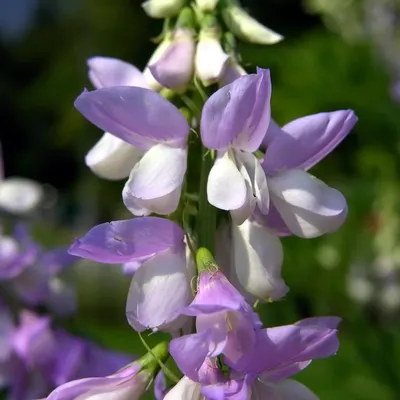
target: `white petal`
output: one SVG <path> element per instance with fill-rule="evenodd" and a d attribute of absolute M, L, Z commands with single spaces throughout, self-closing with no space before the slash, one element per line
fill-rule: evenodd
<path fill-rule="evenodd" d="M 181 309 L 189 304 L 193 298 L 186 263 L 185 252 L 174 253 L 171 251 L 167 251 L 159 254 L 147 261 L 137 270 L 132 281 L 129 291 L 126 310 L 129 323 L 138 331 L 138 324 L 151 329 L 163 329 L 166 324 L 170 324 L 176 320 L 179 315 Z M 182 325 L 186 321 L 182 319 Z M 174 326 L 174 330 L 178 328 Z"/>
<path fill-rule="evenodd" d="M 132 171 L 123 191 L 123 199 L 126 206 L 134 215 L 146 215 L 145 209 L 160 214 L 169 214 L 175 210 L 179 202 L 181 188 L 186 170 L 187 160 L 187 148 L 171 147 L 163 144 L 158 144 L 147 151 L 141 160 L 137 163 Z"/>
<path fill-rule="evenodd" d="M 102 137 L 88 153 L 85 158 L 86 165 L 98 176 L 106 179 L 117 180 L 128 177 L 135 164 L 140 160 L 144 153 L 142 150 L 136 148 L 130 144 L 108 133 L 104 133 Z"/>
<path fill-rule="evenodd" d="M 175 190 L 167 195 L 154 199 L 147 200 L 139 199 L 134 197 L 125 185 L 123 192 L 123 199 L 124 203 L 127 208 L 133 215 L 138 216 L 146 216 L 152 213 L 163 215 L 168 215 L 172 213 L 176 210 L 179 203 L 181 192 L 181 185 Z"/>
<path fill-rule="evenodd" d="M 183 179 L 186 171 L 187 159 L 187 148 L 176 147 L 172 147 L 162 144 L 157 144 L 147 151 L 143 157 L 136 165 L 131 174 L 127 183 L 132 194 L 136 197 L 142 199 L 155 199 L 169 194 L 182 185 Z"/>
<path fill-rule="evenodd" d="M 253 191 L 252 182 L 247 170 L 244 165 L 239 162 L 239 166 L 238 167 L 241 174 L 245 181 L 246 187 L 246 200 L 242 207 L 235 210 L 231 210 L 230 212 L 233 222 L 240 225 L 247 219 L 251 216 L 255 208 L 257 202 L 254 196 Z"/>
<path fill-rule="evenodd" d="M 240 165 L 240 169 L 243 176 L 243 169 L 245 169 L 250 179 L 250 182 L 254 197 L 256 198 L 257 205 L 259 209 L 262 214 L 267 214 L 269 210 L 269 193 L 266 175 L 262 168 L 261 164 L 259 161 L 252 153 L 239 151 L 235 151 L 235 156 L 237 161 Z"/>
<path fill-rule="evenodd" d="M 281 173 L 269 179 L 269 186 L 271 193 L 271 198 L 282 218 L 290 230 L 296 235 L 301 237 L 310 238 L 316 237 L 326 233 L 334 232 L 342 225 L 347 215 L 347 205 L 344 196 L 338 191 L 328 186 L 324 183 L 302 170 L 290 170 Z"/>
<path fill-rule="evenodd" d="M 44 193 L 41 185 L 36 182 L 35 181 L 23 178 L 8 178 L 0 183 L 0 208 L 2 208 L 8 212 L 17 213 L 23 213 L 28 212 L 35 208 L 41 201 Z"/>
<path fill-rule="evenodd" d="M 253 304 L 257 299 L 256 297 L 245 290 L 239 281 L 235 270 L 234 261 L 234 252 L 232 251 L 233 247 L 232 230 L 230 224 L 225 223 L 218 226 L 217 236 L 215 258 L 222 271 L 232 285 L 239 291 L 249 304 Z"/>
<path fill-rule="evenodd" d="M 185 0 L 148 0 L 141 4 L 145 12 L 152 18 L 166 18 L 175 16 L 180 10 L 184 6 Z"/>
<path fill-rule="evenodd" d="M 247 197 L 247 190 L 245 180 L 233 161 L 229 157 L 228 152 L 222 157 L 217 159 L 210 171 L 207 184 L 207 190 L 208 202 L 218 208 L 224 210 L 235 210 L 240 208 L 245 204 Z"/>
<path fill-rule="evenodd" d="M 165 395 L 164 400 L 201 400 L 204 398 L 200 392 L 201 388 L 200 384 L 192 381 L 187 377 L 185 376 Z"/>
<path fill-rule="evenodd" d="M 255 208 L 256 204 L 256 200 L 253 195 L 252 189 L 247 179 L 245 179 L 246 189 L 246 200 L 242 207 L 235 210 L 229 210 L 233 221 L 236 225 L 240 225 L 249 218 L 252 214 Z"/>
<path fill-rule="evenodd" d="M 197 47 L 195 57 L 195 66 L 196 74 L 205 86 L 208 86 L 218 81 L 222 76 L 229 62 L 229 55 L 224 52 L 218 39 L 205 33 L 200 33 L 199 41 Z"/>
<path fill-rule="evenodd" d="M 265 300 L 271 299 L 275 300 L 281 298 L 287 293 L 288 289 L 281 276 L 281 269 L 283 261 L 283 251 L 281 243 L 278 237 L 273 234 L 270 230 L 257 223 L 256 221 L 246 220 L 241 226 L 232 225 L 233 245 L 233 254 L 234 266 L 237 278 L 245 290 L 258 297 Z"/>

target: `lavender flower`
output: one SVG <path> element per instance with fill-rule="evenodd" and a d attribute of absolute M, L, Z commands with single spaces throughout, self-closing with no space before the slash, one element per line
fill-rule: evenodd
<path fill-rule="evenodd" d="M 175 210 L 179 202 L 182 183 L 186 171 L 187 151 L 186 138 L 189 132 L 189 126 L 184 116 L 170 103 L 158 94 L 147 89 L 121 86 L 99 89 L 95 91 L 82 93 L 75 102 L 76 108 L 89 120 L 103 130 L 109 132 L 136 147 L 146 151 L 142 159 L 135 166 L 132 171 L 123 191 L 123 197 L 126 207 L 135 215 L 147 215 L 153 212 L 160 214 L 169 214 Z"/>
<path fill-rule="evenodd" d="M 222 354 L 228 359 L 237 361 L 244 357 L 245 353 L 251 352 L 255 342 L 255 328 L 261 326 L 260 320 L 237 290 L 231 285 L 221 271 L 205 271 L 200 274 L 197 294 L 193 302 L 180 312 L 187 315 L 196 316 L 196 327 L 197 333 L 180 337 L 172 340 L 170 344 L 170 352 L 183 373 L 196 382 L 197 372 L 207 357 L 216 357 Z M 189 352 L 193 355 L 188 357 Z"/>
<path fill-rule="evenodd" d="M 194 33 L 191 28 L 180 27 L 175 30 L 171 43 L 156 62 L 149 65 L 149 69 L 156 80 L 163 86 L 178 92 L 185 91 L 193 75 L 194 69 L 194 58 L 195 50 Z M 190 9 L 187 10 L 191 13 Z"/>
<path fill-rule="evenodd" d="M 175 330 L 181 328 L 186 319 L 179 317 L 181 309 L 189 304 L 193 297 L 191 291 L 190 282 L 195 272 L 193 262 L 186 252 L 184 241 L 184 234 L 181 228 L 170 220 L 154 217 L 144 217 L 130 220 L 117 221 L 96 226 L 70 248 L 69 253 L 95 261 L 107 263 L 134 263 L 136 270 L 134 274 L 129 292 L 126 309 L 128 320 L 135 330 L 140 331 L 147 329 Z M 173 297 L 169 300 L 170 293 L 174 293 Z"/>
<path fill-rule="evenodd" d="M 332 117 L 332 124 L 327 124 L 326 117 L 305 121 L 301 121 L 293 125 L 299 135 L 306 132 L 308 138 L 317 138 L 310 147 L 303 137 L 302 145 L 288 134 L 274 134 L 277 130 L 276 124 L 272 125 L 271 131 L 267 132 L 270 121 L 270 80 L 268 71 L 259 69 L 257 74 L 241 77 L 233 83 L 222 88 L 208 99 L 203 110 L 201 124 L 202 143 L 208 148 L 218 150 L 218 157 L 209 175 L 207 192 L 209 201 L 216 207 L 231 211 L 232 218 L 240 225 L 255 211 L 255 215 L 261 214 L 261 220 L 267 216 L 268 221 L 283 219 L 293 233 L 298 236 L 310 238 L 334 231 L 340 227 L 347 214 L 347 205 L 342 193 L 330 188 L 301 169 L 303 161 L 314 164 L 337 145 L 350 130 L 357 120 L 352 111 L 338 111 Z M 251 152 L 256 151 L 263 141 L 269 144 L 262 164 L 263 172 L 259 161 Z M 285 151 L 287 160 L 295 149 L 296 153 L 284 170 L 281 169 L 282 155 Z M 275 228 L 276 223 L 268 224 Z M 304 127 L 311 127 L 307 132 Z M 288 146 L 292 146 L 289 154 Z M 294 162 L 299 159 L 299 163 Z"/>
<path fill-rule="evenodd" d="M 322 182 L 305 172 L 316 164 L 332 151 L 348 134 L 357 122 L 357 118 L 352 110 L 342 110 L 334 112 L 315 114 L 294 120 L 281 129 L 273 121 L 268 129 L 263 141 L 263 146 L 267 147 L 262 166 L 269 179 L 272 206 L 268 215 L 261 218 L 268 226 L 281 233 L 293 233 L 298 236 L 308 238 L 335 231 L 341 226 L 347 215 L 347 206 L 344 198 L 338 191 L 329 188 Z"/>

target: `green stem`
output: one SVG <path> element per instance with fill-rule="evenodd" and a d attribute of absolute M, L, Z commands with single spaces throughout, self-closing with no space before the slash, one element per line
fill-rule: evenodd
<path fill-rule="evenodd" d="M 142 343 L 146 349 L 148 353 L 140 359 L 142 367 L 148 367 L 155 368 L 153 364 L 157 364 L 162 370 L 167 377 L 176 383 L 180 380 L 165 364 L 165 362 L 169 356 L 168 351 L 168 342 L 162 342 L 156 345 L 153 349 L 149 347 L 147 343 L 140 332 L 138 332 L 139 337 Z"/>
<path fill-rule="evenodd" d="M 204 247 L 214 254 L 216 225 L 216 209 L 207 201 L 207 182 L 209 173 L 214 163 L 215 157 L 215 152 L 202 147 L 202 155 L 201 160 L 202 160 L 200 180 L 199 199 L 199 210 L 197 218 L 198 247 Z"/>

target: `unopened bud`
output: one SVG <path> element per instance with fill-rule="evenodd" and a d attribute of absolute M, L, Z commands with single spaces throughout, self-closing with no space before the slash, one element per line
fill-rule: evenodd
<path fill-rule="evenodd" d="M 213 16 L 208 15 L 203 22 L 199 37 L 199 42 L 197 46 L 195 58 L 195 66 L 196 74 L 202 82 L 204 86 L 208 86 L 218 81 L 222 76 L 230 58 L 228 54 L 224 52 L 220 42 L 220 33 L 219 28 Z"/>
<path fill-rule="evenodd" d="M 185 4 L 185 0 L 149 0 L 142 3 L 142 6 L 147 15 L 152 18 L 167 18 L 172 17 L 178 14 L 180 10 Z"/>
<path fill-rule="evenodd" d="M 230 30 L 232 32 L 239 38 L 247 42 L 265 45 L 274 44 L 284 39 L 283 36 L 266 27 L 258 22 L 239 6 L 235 0 L 230 0 L 222 13 L 224 21 Z"/>
<path fill-rule="evenodd" d="M 196 4 L 199 9 L 204 12 L 211 11 L 213 11 L 215 8 L 219 0 L 196 0 Z"/>

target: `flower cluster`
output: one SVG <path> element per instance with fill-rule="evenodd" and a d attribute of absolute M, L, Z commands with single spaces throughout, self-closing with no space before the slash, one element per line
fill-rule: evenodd
<path fill-rule="evenodd" d="M 0 344 L 0 388 L 8 388 L 9 400 L 30 400 L 46 394 L 59 385 L 71 380 L 87 376 L 102 376 L 115 371 L 131 360 L 128 356 L 107 351 L 87 340 L 71 335 L 61 328 L 52 325 L 52 317 L 65 317 L 75 312 L 76 304 L 75 291 L 57 276 L 76 259 L 67 253 L 65 249 L 44 250 L 33 240 L 24 226 L 17 226 L 12 236 L 0 234 Z"/>
<path fill-rule="evenodd" d="M 83 92 L 75 101 L 75 106 L 82 115 L 106 133 L 86 157 L 86 163 L 97 175 L 109 179 L 128 179 L 122 191 L 123 202 L 134 218 L 103 223 L 93 228 L 69 248 L 70 254 L 101 263 L 122 264 L 124 273 L 132 276 L 126 307 L 127 320 L 135 331 L 169 332 L 172 336 L 168 349 L 183 375 L 173 387 L 166 386 L 161 373 L 156 376 L 156 399 L 220 400 L 227 399 L 316 399 L 315 395 L 301 384 L 289 378 L 306 367 L 313 359 L 328 357 L 338 351 L 337 327 L 340 319 L 336 317 L 313 317 L 286 326 L 264 328 L 253 304 L 268 303 L 283 298 L 289 290 L 282 276 L 283 250 L 280 237 L 292 235 L 308 239 L 335 232 L 345 221 L 348 211 L 345 196 L 307 172 L 334 149 L 350 132 L 358 119 L 352 110 L 342 110 L 305 116 L 280 127 L 271 117 L 272 84 L 269 70 L 260 68 L 249 76 L 237 62 L 233 36 L 252 42 L 271 43 L 281 40 L 281 36 L 258 24 L 233 0 L 198 0 L 188 7 L 180 0 L 148 0 L 142 6 L 154 18 L 167 18 L 162 42 L 143 73 L 131 65 L 116 59 L 97 57 L 89 59 L 89 76 L 96 90 Z M 48 399 L 135 399 L 140 397 L 161 367 L 171 379 L 171 373 L 163 363 L 168 354 L 150 351 L 144 358 L 150 362 L 139 362 L 103 379 L 88 379 L 64 384 L 49 395 Z M 224 33 L 221 19 L 229 30 Z"/>

